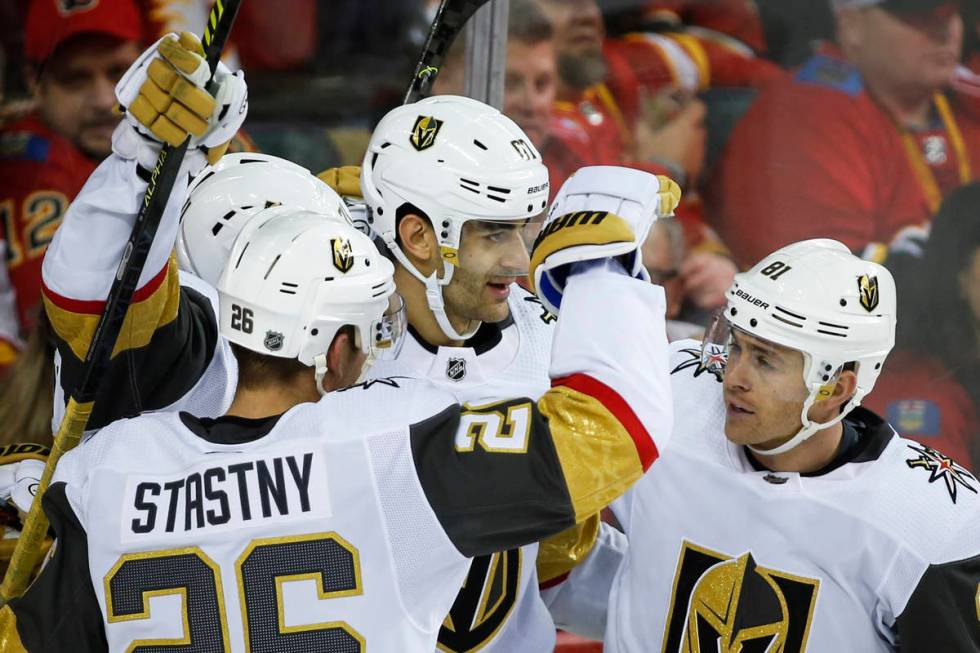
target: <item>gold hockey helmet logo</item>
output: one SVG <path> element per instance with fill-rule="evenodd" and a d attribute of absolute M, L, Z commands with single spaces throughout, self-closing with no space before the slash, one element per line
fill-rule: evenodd
<path fill-rule="evenodd" d="M 353 267 L 354 259 L 351 245 L 348 239 L 331 239 L 333 262 L 334 266 L 342 273 L 346 273 Z"/>
<path fill-rule="evenodd" d="M 865 274 L 858 277 L 859 299 L 861 305 L 866 311 L 871 312 L 879 305 L 879 290 L 877 277 Z"/>
<path fill-rule="evenodd" d="M 433 117 L 419 115 L 415 122 L 410 139 L 410 142 L 417 151 L 422 151 L 432 146 L 444 121 L 438 120 Z"/>
<path fill-rule="evenodd" d="M 735 558 L 684 541 L 674 580 L 670 609 L 665 627 L 662 651 L 690 653 L 801 653 L 805 651 L 820 581 L 758 566 L 749 552 Z"/>

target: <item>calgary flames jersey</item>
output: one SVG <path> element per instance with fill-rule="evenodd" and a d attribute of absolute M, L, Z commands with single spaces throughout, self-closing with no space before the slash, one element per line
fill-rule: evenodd
<path fill-rule="evenodd" d="M 570 277 L 563 304 L 568 326 L 555 329 L 550 389 L 538 400 L 514 399 L 482 406 L 458 405 L 453 395 L 424 381 L 397 377 L 371 380 L 261 421 L 230 417 L 203 419 L 171 411 L 114 422 L 63 458 L 44 503 L 59 538 L 55 553 L 26 595 L 0 610 L 0 640 L 7 650 L 123 651 L 142 646 L 186 646 L 196 650 L 251 651 L 433 651 L 439 629 L 469 568 L 469 558 L 524 545 L 583 520 L 624 490 L 653 462 L 671 425 L 661 289 L 600 269 Z M 608 314 L 634 315 L 628 324 L 610 324 Z"/>
<path fill-rule="evenodd" d="M 845 421 L 861 436 L 848 460 L 814 475 L 758 470 L 747 457 L 744 448 L 730 443 L 724 435 L 725 410 L 719 377 L 699 363 L 700 342 L 672 343 L 672 384 L 676 430 L 657 468 L 613 506 L 631 544 L 611 588 L 605 651 L 715 652 L 741 650 L 799 652 L 881 651 L 965 653 L 980 648 L 980 484 L 965 468 L 928 446 L 899 437 L 889 425 L 869 411 L 857 408 Z"/>

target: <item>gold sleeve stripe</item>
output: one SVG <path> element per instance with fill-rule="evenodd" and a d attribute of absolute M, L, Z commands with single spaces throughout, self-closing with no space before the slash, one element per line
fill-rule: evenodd
<path fill-rule="evenodd" d="M 573 527 L 540 542 L 537 557 L 537 568 L 540 589 L 546 589 L 562 582 L 574 568 L 586 558 L 594 545 L 599 533 L 600 515 L 594 514 L 582 522 L 578 523 Z"/>
<path fill-rule="evenodd" d="M 180 286 L 175 256 L 171 255 L 167 265 L 152 279 L 135 293 L 113 352 L 113 357 L 123 351 L 142 347 L 148 344 L 155 331 L 176 319 L 180 300 Z M 105 305 L 105 301 L 81 301 L 63 297 L 44 287 L 43 298 L 46 313 L 55 332 L 60 339 L 67 343 L 77 358 L 84 359 Z"/>
<path fill-rule="evenodd" d="M 21 640 L 16 624 L 16 616 L 9 606 L 4 606 L 0 611 L 0 651 L 7 653 L 28 653 Z"/>
<path fill-rule="evenodd" d="M 19 354 L 19 350 L 12 344 L 6 340 L 0 339 L 0 366 L 9 365 L 15 361 Z"/>
<path fill-rule="evenodd" d="M 541 411 L 548 419 L 552 436 L 575 513 L 575 521 L 579 522 L 596 513 L 619 496 L 640 477 L 658 455 L 652 440 L 621 398 L 605 385 L 584 375 L 574 375 L 563 380 L 537 401 Z M 595 395 L 603 395 L 603 389 L 614 395 L 622 405 L 610 410 L 607 403 L 616 404 L 608 396 L 604 402 Z M 592 392 L 583 392 L 572 385 L 588 388 Z M 630 414 L 620 418 L 617 411 Z M 626 424 L 637 430 L 635 436 Z"/>

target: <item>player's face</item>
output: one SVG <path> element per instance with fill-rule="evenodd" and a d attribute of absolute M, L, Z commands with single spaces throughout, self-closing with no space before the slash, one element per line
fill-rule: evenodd
<path fill-rule="evenodd" d="M 547 40 L 532 44 L 513 40 L 508 42 L 504 99 L 504 113 L 516 122 L 529 137 L 534 145 L 540 149 L 547 137 L 549 121 L 556 91 L 557 69 L 554 47 L 551 41 Z"/>
<path fill-rule="evenodd" d="M 930 12 L 894 13 L 875 7 L 862 10 L 860 29 L 862 70 L 872 81 L 876 78 L 898 88 L 914 88 L 937 89 L 946 86 L 952 77 L 961 55 L 963 36 L 963 23 L 955 3 L 950 2 Z"/>
<path fill-rule="evenodd" d="M 113 87 L 140 53 L 138 44 L 100 35 L 80 35 L 62 44 L 56 53 L 43 67 L 35 92 L 41 115 L 46 124 L 92 158 L 102 159 L 110 153 L 112 132 L 120 119 L 112 110 L 116 102 Z"/>
<path fill-rule="evenodd" d="M 804 359 L 802 353 L 755 337 L 734 329 L 723 382 L 726 411 L 725 433 L 730 441 L 744 445 L 759 445 L 763 448 L 774 448 L 797 433 L 802 426 L 801 417 L 802 406 L 808 394 L 803 379 Z"/>
<path fill-rule="evenodd" d="M 467 321 L 498 322 L 507 318 L 509 314 L 508 301 L 510 286 L 518 277 L 527 275 L 529 258 L 521 232 L 524 222 L 487 222 L 470 220 L 463 225 L 460 249 L 460 263 L 454 272 L 452 281 L 444 288 L 443 294 L 448 315 Z"/>
<path fill-rule="evenodd" d="M 604 28 L 601 14 L 596 0 L 542 0 L 540 5 L 552 23 L 556 50 L 561 54 L 582 55 L 601 51 Z"/>

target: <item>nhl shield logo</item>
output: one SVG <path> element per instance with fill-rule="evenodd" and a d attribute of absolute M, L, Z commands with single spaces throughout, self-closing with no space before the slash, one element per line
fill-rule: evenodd
<path fill-rule="evenodd" d="M 278 351 L 283 347 L 284 341 L 284 334 L 272 331 L 267 331 L 263 343 L 266 348 L 270 351 Z"/>
<path fill-rule="evenodd" d="M 444 121 L 438 120 L 433 117 L 419 115 L 416 120 L 410 139 L 412 146 L 418 151 L 422 151 L 432 146 L 441 127 Z"/>
<path fill-rule="evenodd" d="M 879 305 L 879 293 L 877 277 L 865 274 L 858 277 L 859 295 L 859 301 L 861 305 L 866 311 L 871 312 Z"/>
<path fill-rule="evenodd" d="M 466 360 L 462 358 L 450 358 L 447 363 L 446 376 L 453 381 L 460 381 L 466 377 Z"/>
<path fill-rule="evenodd" d="M 348 239 L 331 239 L 333 262 L 334 266 L 342 273 L 345 273 L 352 269 L 354 261 L 351 244 Z"/>

